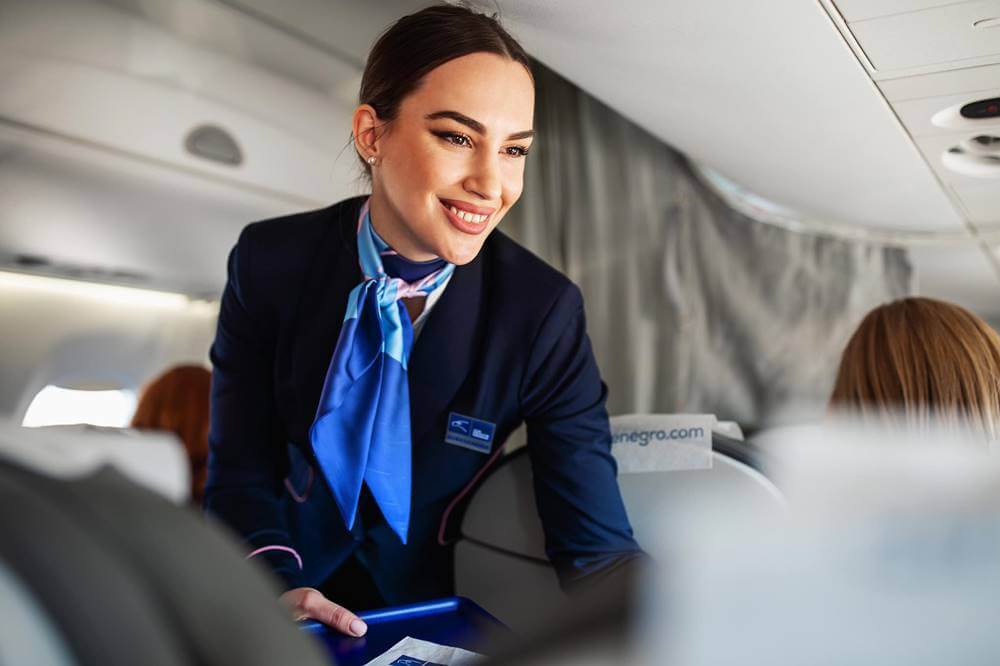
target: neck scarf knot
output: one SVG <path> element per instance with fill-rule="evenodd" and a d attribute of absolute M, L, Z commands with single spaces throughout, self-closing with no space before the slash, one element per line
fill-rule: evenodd
<path fill-rule="evenodd" d="M 357 239 L 358 254 L 364 280 L 351 291 L 341 332 L 327 373 L 316 417 L 310 429 L 310 443 L 348 529 L 354 526 L 362 484 L 366 484 L 390 527 L 405 545 L 410 513 L 411 484 L 411 434 L 407 367 L 414 331 L 402 299 L 429 295 L 451 276 L 455 267 L 441 259 L 419 263 L 406 260 L 379 237 L 371 223 L 368 200 L 360 211 Z"/>

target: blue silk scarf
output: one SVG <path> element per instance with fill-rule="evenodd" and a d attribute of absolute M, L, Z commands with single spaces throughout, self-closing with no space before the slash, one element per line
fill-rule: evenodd
<path fill-rule="evenodd" d="M 357 239 L 358 253 L 364 281 L 351 291 L 341 332 L 325 379 L 317 414 L 310 430 L 311 445 L 348 529 L 354 526 L 362 484 L 366 484 L 390 527 L 406 544 L 411 502 L 411 433 L 407 365 L 413 338 L 412 324 L 401 298 L 427 296 L 451 277 L 455 266 L 442 260 L 423 263 L 410 262 L 390 249 L 373 229 L 367 200 L 360 212 Z"/>

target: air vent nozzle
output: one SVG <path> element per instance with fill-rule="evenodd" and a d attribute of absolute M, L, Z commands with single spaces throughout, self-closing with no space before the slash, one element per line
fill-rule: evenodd
<path fill-rule="evenodd" d="M 942 156 L 942 162 L 945 167 L 957 173 L 978 178 L 1000 178 L 1000 137 L 996 136 L 983 134 L 962 141 L 957 145 L 946 150 Z"/>

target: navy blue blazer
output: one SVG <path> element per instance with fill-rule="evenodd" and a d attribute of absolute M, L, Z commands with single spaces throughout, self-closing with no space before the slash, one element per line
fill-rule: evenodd
<path fill-rule="evenodd" d="M 451 501 L 470 483 L 492 456 L 445 442 L 450 412 L 496 424 L 493 450 L 525 422 L 538 508 L 546 537 L 546 550 L 564 586 L 638 552 L 618 488 L 605 403 L 606 393 L 586 334 L 582 296 L 574 283 L 498 231 L 493 231 L 475 260 L 457 269 L 412 349 L 409 368 L 413 457 L 411 520 L 407 545 L 402 545 L 366 494 L 354 529 L 348 531 L 314 459 L 309 434 L 351 290 L 362 281 L 356 249 L 356 223 L 363 198 L 353 198 L 321 210 L 255 223 L 245 228 L 229 258 L 229 271 L 211 356 L 214 365 L 206 509 L 244 537 L 250 550 L 279 545 L 260 554 L 290 587 L 320 585 L 352 552 L 366 565 L 386 602 L 395 604 L 448 595 L 453 591 L 452 548 L 439 541 L 439 524 Z"/>

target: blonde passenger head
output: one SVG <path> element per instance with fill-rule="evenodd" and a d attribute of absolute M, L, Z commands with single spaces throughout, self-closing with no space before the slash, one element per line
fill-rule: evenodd
<path fill-rule="evenodd" d="M 876 308 L 866 316 L 850 340 L 843 354 L 830 402 L 832 410 L 924 429 L 937 422 L 947 427 L 966 427 L 993 440 L 1000 439 L 1000 335 L 981 319 L 964 308 L 946 302 L 925 298 L 906 298 Z"/>

